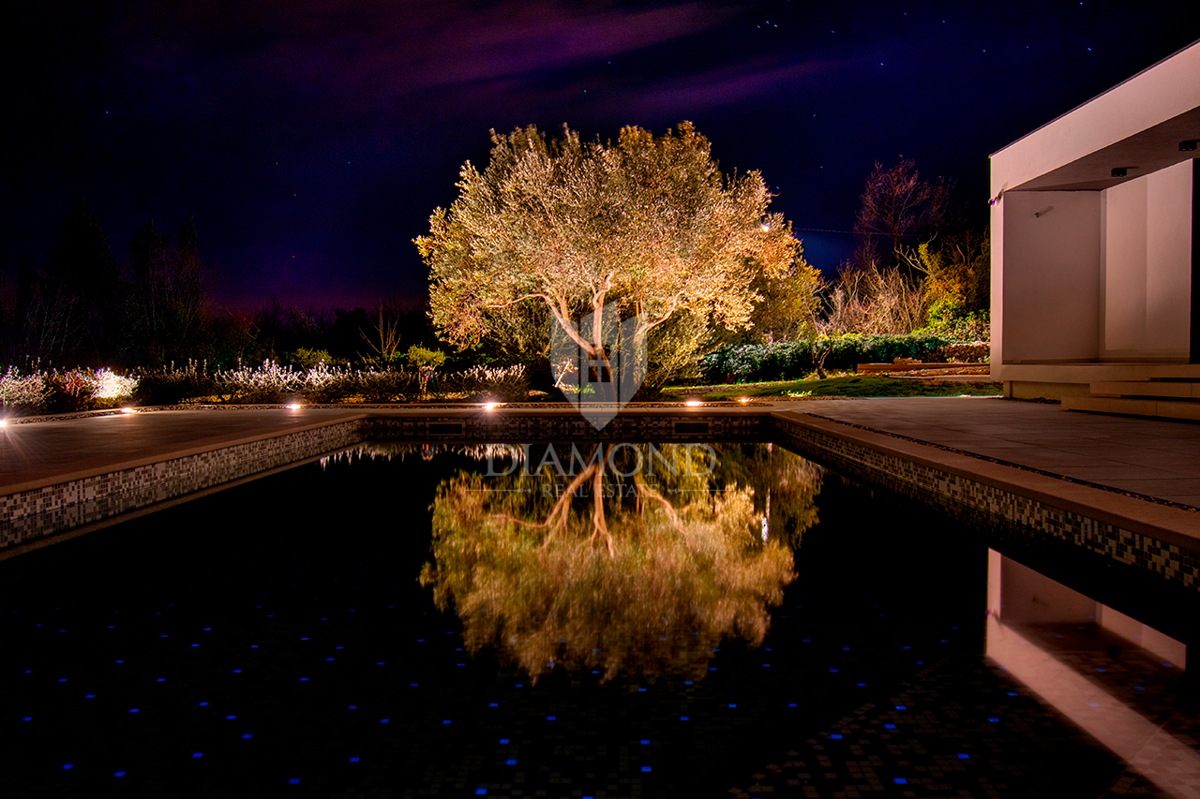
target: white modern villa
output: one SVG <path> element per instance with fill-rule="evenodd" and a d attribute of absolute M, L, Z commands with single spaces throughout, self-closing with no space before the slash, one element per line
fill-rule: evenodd
<path fill-rule="evenodd" d="M 1200 40 L 991 155 L 992 314 L 992 378 L 1003 381 L 1005 396 L 1061 398 L 1066 408 L 1200 419 L 1200 166 Z"/>

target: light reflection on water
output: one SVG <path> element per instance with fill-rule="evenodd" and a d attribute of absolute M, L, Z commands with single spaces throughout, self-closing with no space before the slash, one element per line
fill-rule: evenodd
<path fill-rule="evenodd" d="M 466 649 L 474 654 L 489 648 L 530 675 L 532 683 L 551 669 L 599 671 L 605 681 L 619 675 L 635 679 L 675 674 L 701 680 L 721 640 L 728 637 L 761 646 L 785 587 L 795 579 L 794 551 L 817 519 L 815 502 L 824 474 L 820 466 L 772 445 L 719 449 L 708 444 L 593 444 L 528 446 L 482 445 L 457 450 L 487 463 L 482 473 L 461 471 L 440 483 L 433 505 L 432 558 L 421 571 L 421 584 L 431 586 L 439 609 L 455 608 L 461 618 Z M 366 446 L 355 453 L 367 457 L 404 457 L 430 449 L 408 445 Z"/>

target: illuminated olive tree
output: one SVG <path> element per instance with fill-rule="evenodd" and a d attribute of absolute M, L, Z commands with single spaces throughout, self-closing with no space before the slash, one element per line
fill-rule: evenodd
<path fill-rule="evenodd" d="M 713 650 L 725 636 L 739 636 L 757 646 L 770 626 L 768 608 L 781 602 L 783 588 L 794 579 L 792 547 L 781 537 L 765 537 L 753 487 L 728 485 L 711 471 L 705 447 L 663 446 L 661 459 L 645 445 L 622 444 L 587 447 L 572 469 L 564 456 L 551 470 L 538 456 L 506 476 L 460 476 L 442 483 L 433 506 L 433 561 L 422 570 L 421 583 L 433 586 L 435 602 L 445 609 L 452 601 L 463 623 L 465 643 L 471 652 L 494 645 L 535 678 L 554 666 L 603 668 L 605 680 L 621 673 L 636 677 L 679 672 L 696 679 L 705 674 Z M 812 524 L 817 473 L 809 471 L 809 491 L 786 490 L 787 497 L 810 507 L 788 511 L 779 504 L 766 512 Z M 785 469 L 784 456 L 800 459 L 782 451 L 774 462 Z M 798 540 L 800 532 L 794 522 L 792 540 Z M 788 481 L 803 476 L 788 470 Z"/>
<path fill-rule="evenodd" d="M 780 215 L 766 213 L 771 197 L 759 173 L 724 176 L 711 156 L 709 142 L 686 121 L 659 138 L 638 127 L 624 127 L 616 143 L 586 142 L 565 126 L 562 138 L 549 140 L 533 127 L 492 135 L 493 147 L 488 165 L 481 173 L 468 161 L 460 171 L 459 196 L 448 210 L 438 208 L 430 218 L 430 232 L 415 241 L 430 270 L 432 318 L 445 337 L 459 346 L 470 346 L 498 330 L 497 318 L 504 310 L 526 302 L 539 302 L 590 358 L 605 358 L 600 336 L 605 305 L 616 301 L 623 316 L 640 318 L 639 336 L 683 314 L 732 328 L 745 328 L 758 297 L 752 286 L 757 276 L 782 274 L 799 258 L 799 244 Z M 571 323 L 575 318 L 595 313 L 590 340 Z"/>

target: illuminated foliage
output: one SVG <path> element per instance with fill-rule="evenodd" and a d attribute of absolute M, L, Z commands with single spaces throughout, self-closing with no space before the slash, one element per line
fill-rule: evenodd
<path fill-rule="evenodd" d="M 470 346 L 502 331 L 496 312 L 532 301 L 540 303 L 590 357 L 604 357 L 600 338 L 605 304 L 616 301 L 624 317 L 640 317 L 639 336 L 687 313 L 707 323 L 745 328 L 759 296 L 751 285 L 758 275 L 780 276 L 799 256 L 799 244 L 780 215 L 767 215 L 770 195 L 759 173 L 724 176 L 711 156 L 709 142 L 687 122 L 659 137 L 637 127 L 623 128 L 616 143 L 586 142 L 566 127 L 561 138 L 549 140 L 533 127 L 494 136 L 489 165 L 481 172 L 468 162 L 460 171 L 459 196 L 448 210 L 438 208 L 430 218 L 430 232 L 415 241 L 431 272 L 431 315 L 444 336 L 458 346 Z M 586 340 L 570 322 L 590 313 L 597 314 L 593 340 Z"/>
<path fill-rule="evenodd" d="M 466 646 L 472 651 L 494 646 L 534 678 L 555 666 L 602 669 L 607 680 L 621 673 L 637 677 L 679 672 L 698 680 L 705 673 L 713 650 L 725 636 L 738 636 L 757 646 L 770 626 L 768 608 L 781 602 L 783 588 L 794 579 L 792 546 L 814 520 L 819 473 L 802 465 L 800 458 L 780 450 L 728 465 L 736 474 L 721 476 L 706 446 L 620 444 L 573 448 L 570 455 L 532 448 L 503 475 L 462 475 L 441 484 L 433 508 L 433 562 L 425 566 L 420 581 L 433 587 L 435 601 L 444 609 L 452 602 L 463 623 Z M 764 534 L 763 516 L 793 533 L 786 539 Z M 782 490 L 765 484 L 778 477 L 770 469 L 783 470 Z"/>
<path fill-rule="evenodd" d="M 990 236 L 986 229 L 982 234 L 970 231 L 958 236 L 949 237 L 936 249 L 927 244 L 921 245 L 918 252 L 920 262 L 926 273 L 926 291 L 930 306 L 930 320 L 936 324 L 946 325 L 990 310 Z"/>

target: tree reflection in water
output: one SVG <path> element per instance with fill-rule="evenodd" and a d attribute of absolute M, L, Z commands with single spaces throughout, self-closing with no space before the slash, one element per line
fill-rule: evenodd
<path fill-rule="evenodd" d="M 453 604 L 463 624 L 465 645 L 472 653 L 489 646 L 530 674 L 533 681 L 553 667 L 600 669 L 605 681 L 621 673 L 636 679 L 671 673 L 698 679 L 705 674 L 714 648 L 728 635 L 760 645 L 771 621 L 768 608 L 780 604 L 784 587 L 795 579 L 793 549 L 816 519 L 815 501 L 822 470 L 804 459 L 771 445 L 743 446 L 592 444 L 559 454 L 550 447 L 513 449 L 514 461 L 486 476 L 462 473 L 440 484 L 433 506 L 433 562 L 425 565 L 419 581 L 433 587 L 435 603 L 443 610 Z"/>

